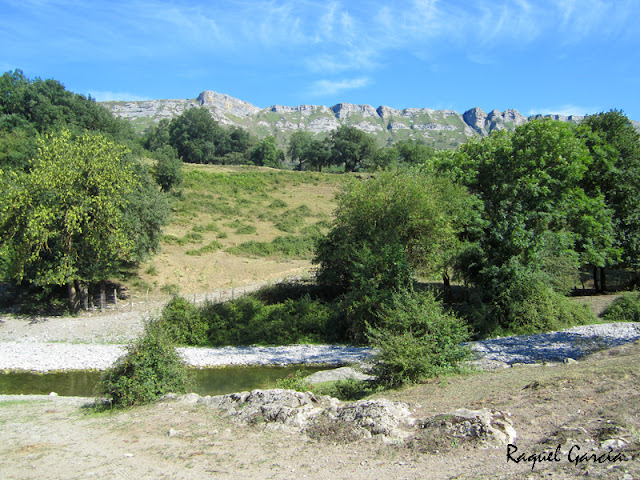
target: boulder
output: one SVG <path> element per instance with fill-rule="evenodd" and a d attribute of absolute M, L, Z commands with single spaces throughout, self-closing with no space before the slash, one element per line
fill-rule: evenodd
<path fill-rule="evenodd" d="M 407 443 L 409 447 L 422 452 L 430 452 L 447 450 L 465 445 L 470 445 L 482 448 L 494 447 L 501 448 L 515 441 L 517 434 L 507 413 L 491 409 L 471 410 L 462 408 L 446 414 L 437 415 L 427 419 L 419 424 L 420 430 Z"/>
<path fill-rule="evenodd" d="M 335 369 L 320 371 L 306 377 L 305 380 L 309 383 L 316 385 L 320 383 L 332 381 L 348 380 L 349 379 L 365 381 L 368 380 L 372 380 L 376 377 L 364 373 L 351 367 L 341 367 Z"/>

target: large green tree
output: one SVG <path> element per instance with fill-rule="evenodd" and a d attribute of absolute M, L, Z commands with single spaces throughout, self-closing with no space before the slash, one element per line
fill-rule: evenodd
<path fill-rule="evenodd" d="M 281 168 L 284 160 L 284 152 L 276 146 L 275 137 L 269 136 L 259 142 L 251 151 L 249 155 L 249 160 L 255 165 L 276 168 Z"/>
<path fill-rule="evenodd" d="M 593 158 L 593 164 L 585 178 L 585 189 L 595 195 L 601 194 L 612 211 L 615 225 L 615 243 L 621 250 L 621 266 L 634 269 L 637 273 L 640 269 L 640 135 L 629 120 L 621 111 L 613 110 L 587 117 L 583 123 L 580 133 L 590 151 Z M 603 269 L 601 275 L 601 289 L 606 287 Z M 604 267 L 604 263 L 596 266 Z"/>
<path fill-rule="evenodd" d="M 305 163 L 308 163 L 311 153 L 311 149 L 313 148 L 313 135 L 309 132 L 301 130 L 294 132 L 290 138 L 287 153 L 291 160 L 298 163 L 297 168 L 299 170 L 303 170 Z"/>
<path fill-rule="evenodd" d="M 500 267 L 516 259 L 521 264 L 546 268 L 558 258 L 573 259 L 576 267 L 581 264 L 604 263 L 615 261 L 616 251 L 612 243 L 612 216 L 602 196 L 585 190 L 584 181 L 593 161 L 589 151 L 582 140 L 577 137 L 575 128 L 568 123 L 546 120 L 529 122 L 512 133 L 498 132 L 483 140 L 466 144 L 456 154 L 462 161 L 461 171 L 474 172 L 466 177 L 470 189 L 482 199 L 487 223 L 483 244 L 486 266 Z"/>
<path fill-rule="evenodd" d="M 223 130 L 213 118 L 208 110 L 201 108 L 192 108 L 187 110 L 182 114 L 171 121 L 168 127 L 169 139 L 171 146 L 175 148 L 184 162 L 202 164 L 215 163 L 216 149 L 216 140 L 223 134 Z"/>
<path fill-rule="evenodd" d="M 412 289 L 414 272 L 421 271 L 426 273 L 441 272 L 450 264 L 450 256 L 455 255 L 458 236 L 465 222 L 456 217 L 457 207 L 451 206 L 462 201 L 467 194 L 465 189 L 455 186 L 447 179 L 428 172 L 416 170 L 380 172 L 372 178 L 352 183 L 339 195 L 335 221 L 327 236 L 319 242 L 314 262 L 319 265 L 318 282 L 333 294 L 346 296 L 346 334 L 356 341 L 362 341 L 366 323 L 375 321 L 377 308 L 389 301 L 394 292 Z"/>
<path fill-rule="evenodd" d="M 358 128 L 343 125 L 331 133 L 329 142 L 331 163 L 337 165 L 344 164 L 345 172 L 350 172 L 357 171 L 366 167 L 373 159 L 377 150 L 374 139 Z"/>
<path fill-rule="evenodd" d="M 138 168 L 127 149 L 98 134 L 86 133 L 75 139 L 67 129 L 58 134 L 47 135 L 38 140 L 38 151 L 27 172 L 20 171 L 3 172 L 0 177 L 0 242 L 7 258 L 11 279 L 18 283 L 24 282 L 40 286 L 67 285 L 71 307 L 76 308 L 80 300 L 86 297 L 87 287 L 107 279 L 116 273 L 122 262 L 133 262 L 140 258 L 142 251 L 152 249 L 158 240 L 152 236 L 159 228 L 159 222 L 155 223 L 143 211 L 139 197 L 146 191 Z M 147 191 L 158 188 L 147 183 Z M 146 239 L 140 239 L 144 232 Z"/>
<path fill-rule="evenodd" d="M 0 128 L 11 124 L 16 125 L 15 118 L 19 118 L 40 133 L 66 129 L 78 134 L 85 130 L 99 131 L 120 142 L 133 142 L 134 137 L 133 128 L 129 122 L 114 117 L 109 110 L 92 99 L 69 91 L 59 81 L 52 79 L 39 79 L 31 80 L 25 77 L 22 71 L 16 70 L 12 72 L 5 72 L 0 79 Z"/>

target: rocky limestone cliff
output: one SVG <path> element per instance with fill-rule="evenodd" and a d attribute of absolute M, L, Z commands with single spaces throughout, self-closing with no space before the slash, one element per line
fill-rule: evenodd
<path fill-rule="evenodd" d="M 486 136 L 495 130 L 511 130 L 533 119 L 543 118 L 539 115 L 527 118 L 512 108 L 502 112 L 495 110 L 487 114 L 480 108 L 473 108 L 461 114 L 451 110 L 434 110 L 427 108 L 416 108 L 394 109 L 383 105 L 376 109 L 369 105 L 358 105 L 342 103 L 330 107 L 313 105 L 285 106 L 275 105 L 262 109 L 244 101 L 212 91 L 203 91 L 196 99 L 174 100 L 158 100 L 131 102 L 106 102 L 102 103 L 116 116 L 131 120 L 140 132 L 161 120 L 174 118 L 190 108 L 207 108 L 215 119 L 222 124 L 242 127 L 261 138 L 272 134 L 280 145 L 286 144 L 291 134 L 298 130 L 305 130 L 319 135 L 326 134 L 342 125 L 354 126 L 374 136 L 382 144 L 404 139 L 419 139 L 436 148 L 453 148 L 474 136 Z M 562 121 L 580 123 L 585 117 L 554 115 L 550 118 Z M 640 123 L 634 122 L 635 127 L 640 129 Z"/>

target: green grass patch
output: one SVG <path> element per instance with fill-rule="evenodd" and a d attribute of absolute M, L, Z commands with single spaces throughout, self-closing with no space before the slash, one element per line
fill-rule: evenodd
<path fill-rule="evenodd" d="M 234 247 L 227 249 L 228 253 L 241 256 L 250 256 L 267 257 L 274 256 L 291 258 L 308 259 L 312 257 L 314 252 L 317 237 L 309 235 L 303 236 L 286 235 L 276 237 L 273 241 L 269 242 L 251 241 L 242 243 Z"/>
<path fill-rule="evenodd" d="M 185 252 L 186 255 L 195 256 L 201 256 L 201 255 L 214 252 L 223 248 L 223 245 L 219 242 L 214 240 L 206 245 L 198 249 L 192 249 Z"/>

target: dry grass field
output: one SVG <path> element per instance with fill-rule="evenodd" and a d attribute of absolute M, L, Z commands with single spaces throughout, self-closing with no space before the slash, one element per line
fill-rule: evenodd
<path fill-rule="evenodd" d="M 127 286 L 139 295 L 148 291 L 152 294 L 179 293 L 185 295 L 208 292 L 221 288 L 242 286 L 256 281 L 303 275 L 311 268 L 313 244 L 318 235 L 327 231 L 335 208 L 335 195 L 343 185 L 353 179 L 354 175 L 284 171 L 261 167 L 200 165 L 184 165 L 185 180 L 180 193 L 173 201 L 170 223 L 165 227 L 160 251 L 143 265 Z"/>

